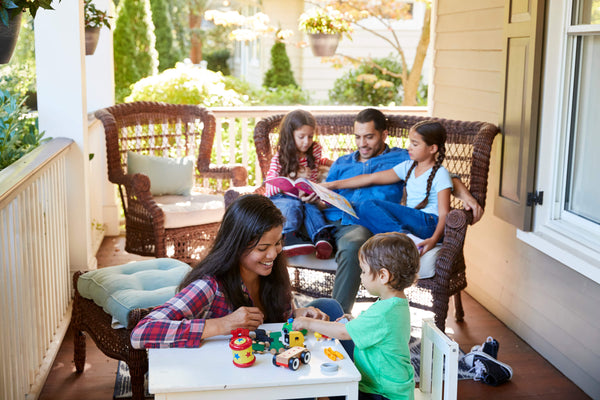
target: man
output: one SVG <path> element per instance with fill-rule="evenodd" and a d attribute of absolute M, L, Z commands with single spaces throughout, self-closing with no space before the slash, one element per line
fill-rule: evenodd
<path fill-rule="evenodd" d="M 389 148 L 385 141 L 387 137 L 387 120 L 381 111 L 371 108 L 367 108 L 359 113 L 355 119 L 354 132 L 358 151 L 341 157 L 332 165 L 326 180 L 331 181 L 349 178 L 357 175 L 376 172 L 389 169 L 400 163 L 409 159 L 408 150 L 400 148 Z M 342 306 L 345 313 L 350 313 L 360 284 L 360 268 L 358 258 L 359 247 L 373 234 L 366 228 L 356 224 L 356 219 L 336 208 L 330 207 L 324 210 L 325 218 L 337 227 L 335 235 L 337 250 L 335 258 L 338 265 L 332 295 Z M 353 189 L 343 189 L 337 191 L 355 205 L 365 200 L 378 199 L 400 203 L 403 193 L 403 184 L 391 184 Z M 453 178 L 454 196 L 463 201 L 465 209 L 473 210 L 474 222 L 480 219 L 483 211 L 459 178 Z"/>

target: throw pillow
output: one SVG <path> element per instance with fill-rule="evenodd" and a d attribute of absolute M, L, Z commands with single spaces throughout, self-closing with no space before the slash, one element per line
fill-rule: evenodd
<path fill-rule="evenodd" d="M 149 177 L 151 184 L 150 192 L 155 196 L 162 195 L 190 195 L 194 182 L 194 160 L 188 157 L 176 159 L 146 155 L 142 155 L 129 151 L 127 153 L 127 169 L 129 174 L 141 173 Z"/>

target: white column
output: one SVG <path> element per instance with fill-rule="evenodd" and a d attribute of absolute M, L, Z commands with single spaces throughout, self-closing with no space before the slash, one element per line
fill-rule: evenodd
<path fill-rule="evenodd" d="M 77 145 L 76 149 L 70 152 L 67 169 L 68 210 L 69 222 L 68 226 L 69 250 L 71 270 L 94 269 L 97 263 L 91 244 L 91 222 L 89 206 L 89 170 L 87 133 L 88 129 L 86 95 L 85 60 L 85 47 L 83 15 L 83 2 L 79 1 L 52 2 L 55 10 L 46 10 L 40 9 L 35 19 L 35 46 L 38 94 L 39 126 L 41 131 L 45 131 L 47 137 L 65 137 L 73 139 Z"/>

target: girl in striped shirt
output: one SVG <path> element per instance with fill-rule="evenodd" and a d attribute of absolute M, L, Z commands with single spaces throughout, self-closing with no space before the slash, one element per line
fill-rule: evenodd
<path fill-rule="evenodd" d="M 286 220 L 283 228 L 284 240 L 284 252 L 289 256 L 312 253 L 316 251 L 316 257 L 324 259 L 329 258 L 333 251 L 333 225 L 327 223 L 319 207 L 322 203 L 314 193 L 309 195 L 301 192 L 299 198 L 284 193 L 277 187 L 266 183 L 266 194 L 281 211 Z M 315 118 L 311 113 L 299 109 L 288 113 L 282 121 L 279 130 L 279 140 L 277 146 L 277 151 L 271 160 L 270 168 L 267 174 L 266 180 L 280 176 L 284 176 L 293 179 L 303 177 L 313 182 L 317 182 L 319 166 L 331 166 L 332 161 L 322 156 L 322 147 L 314 139 L 316 124 Z M 303 239 L 301 231 L 302 226 L 304 226 L 311 242 Z"/>

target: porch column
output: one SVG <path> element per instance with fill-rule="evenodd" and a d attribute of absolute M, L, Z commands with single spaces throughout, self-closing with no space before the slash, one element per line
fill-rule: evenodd
<path fill-rule="evenodd" d="M 53 2 L 54 10 L 46 10 L 40 9 L 35 19 L 35 45 L 38 95 L 39 125 L 40 131 L 45 131 L 47 137 L 65 137 L 73 139 L 77 145 L 70 153 L 67 166 L 68 220 L 69 253 L 71 270 L 86 270 L 96 268 L 97 262 L 92 250 L 91 231 L 91 221 L 89 205 L 89 155 L 86 85 L 84 23 L 83 2 L 78 1 Z"/>

